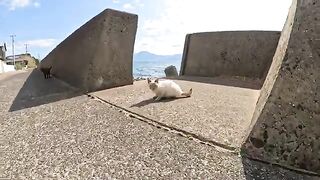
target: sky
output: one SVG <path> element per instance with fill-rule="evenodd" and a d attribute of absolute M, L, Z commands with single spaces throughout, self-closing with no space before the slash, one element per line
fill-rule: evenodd
<path fill-rule="evenodd" d="M 10 35 L 15 34 L 15 50 L 17 54 L 26 52 L 25 44 L 28 44 L 28 52 L 37 57 L 44 58 L 48 53 L 73 32 L 86 22 L 105 9 L 110 8 L 122 11 L 138 14 L 139 18 L 134 52 L 147 51 L 160 55 L 178 54 L 182 53 L 186 34 L 198 32 L 224 31 L 247 30 L 274 30 L 281 31 L 285 22 L 292 0 L 89 0 L 0 0 L 0 44 L 6 42 L 8 47 L 7 55 L 12 55 L 11 44 L 12 46 Z"/>

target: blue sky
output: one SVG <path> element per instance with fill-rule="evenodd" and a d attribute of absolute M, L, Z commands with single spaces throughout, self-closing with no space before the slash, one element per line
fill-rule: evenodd
<path fill-rule="evenodd" d="M 43 58 L 59 43 L 84 23 L 105 9 L 110 8 L 134 13 L 139 15 L 139 21 L 135 48 L 135 52 L 144 51 L 149 51 L 158 54 L 171 54 L 182 53 L 185 35 L 189 33 L 211 31 L 236 30 L 281 30 L 285 20 L 292 0 L 182 0 L 79 0 L 0 0 L 0 43 L 6 42 L 8 46 L 8 55 L 11 55 L 11 45 L 10 34 L 16 34 L 16 53 L 25 53 L 25 44 L 29 44 L 29 50 L 34 56 Z"/>

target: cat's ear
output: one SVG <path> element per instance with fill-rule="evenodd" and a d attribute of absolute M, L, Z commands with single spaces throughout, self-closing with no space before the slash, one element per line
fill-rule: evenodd
<path fill-rule="evenodd" d="M 155 79 L 155 83 L 159 83 L 159 79 L 157 79 L 159 78 Z"/>
<path fill-rule="evenodd" d="M 148 85 L 150 82 L 151 84 L 151 79 L 149 78 L 147 78 Z"/>

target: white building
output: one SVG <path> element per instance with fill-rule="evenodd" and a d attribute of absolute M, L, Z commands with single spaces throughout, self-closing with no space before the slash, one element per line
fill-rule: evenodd
<path fill-rule="evenodd" d="M 13 65 L 7 65 L 6 62 L 6 52 L 7 50 L 5 42 L 3 46 L 0 46 L 0 73 L 8 72 L 13 71 L 15 71 L 15 69 Z"/>

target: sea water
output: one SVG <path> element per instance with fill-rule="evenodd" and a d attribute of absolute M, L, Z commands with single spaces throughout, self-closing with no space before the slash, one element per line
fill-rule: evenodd
<path fill-rule="evenodd" d="M 133 74 L 134 78 L 138 78 L 138 77 L 142 78 L 153 77 L 165 77 L 165 71 L 164 73 L 165 68 L 171 65 L 175 66 L 177 69 L 178 73 L 179 73 L 181 62 L 181 60 L 162 60 L 156 61 L 158 60 L 152 61 L 153 60 L 145 61 L 135 61 L 134 59 L 133 64 Z"/>

